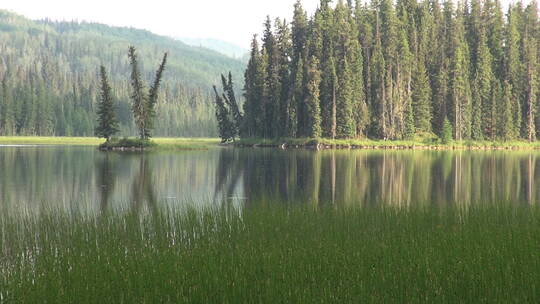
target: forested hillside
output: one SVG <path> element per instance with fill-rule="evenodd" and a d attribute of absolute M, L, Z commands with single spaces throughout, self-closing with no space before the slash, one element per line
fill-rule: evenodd
<path fill-rule="evenodd" d="M 228 42 L 217 39 L 209 38 L 196 38 L 180 37 L 178 39 L 187 44 L 192 46 L 199 47 L 207 48 L 237 59 L 245 59 L 249 52 L 249 50 Z"/>
<path fill-rule="evenodd" d="M 539 106 L 540 34 L 537 5 L 535 1 L 526 6 L 520 2 L 513 4 L 504 13 L 498 0 L 439 1 L 425 0 L 374 0 L 369 3 L 338 0 L 334 8 L 328 0 L 321 0 L 320 8 L 309 18 L 300 3 L 296 4 L 292 23 L 288 24 L 279 19 L 275 23 L 268 19 L 262 38 L 262 47 L 254 38 L 248 70 L 245 75 L 246 96 L 243 137 L 315 137 L 399 139 L 413 137 L 418 134 L 451 134 L 457 140 L 536 139 L 540 132 Z"/>
<path fill-rule="evenodd" d="M 128 28 L 111 27 L 95 23 L 32 21 L 12 13 L 0 10 L 0 135 L 33 135 L 86 136 L 93 135 L 97 100 L 99 92 L 99 67 L 102 63 L 109 73 L 122 135 L 136 135 L 130 108 L 129 66 L 127 54 L 128 46 L 133 45 L 137 47 L 144 79 L 150 79 L 164 52 L 169 52 L 169 60 L 157 106 L 156 136 L 212 136 L 216 134 L 216 127 L 211 89 L 213 84 L 219 83 L 219 74 L 230 71 L 236 75 L 242 75 L 244 66 L 241 62 L 209 50 L 188 46 L 176 40 L 156 35 L 147 31 Z"/>

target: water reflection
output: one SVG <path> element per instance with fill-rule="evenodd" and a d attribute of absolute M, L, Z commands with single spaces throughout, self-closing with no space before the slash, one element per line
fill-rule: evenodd
<path fill-rule="evenodd" d="M 464 205 L 507 201 L 518 204 L 538 204 L 540 200 L 539 152 L 475 152 L 463 151 L 451 152 L 429 151 L 326 151 L 255 149 L 215 149 L 207 151 L 144 153 L 101 153 L 92 148 L 62 147 L 1 147 L 0 152 L 0 209 L 35 213 L 47 209 L 81 210 L 92 213 L 121 212 L 151 212 L 159 207 L 191 204 L 210 206 L 222 205 L 253 206 L 276 203 L 297 204 L 310 204 L 314 206 L 350 206 L 382 204 L 400 206 L 439 204 Z"/>
<path fill-rule="evenodd" d="M 289 151 L 259 150 L 238 149 L 221 151 L 216 192 L 228 191 L 227 196 L 231 196 L 231 191 L 242 186 L 247 202 L 276 201 L 294 203 L 309 203 L 315 205 L 335 205 L 340 206 L 382 204 L 404 206 L 415 204 L 461 204 L 488 203 L 505 201 L 534 204 L 539 202 L 538 152 L 472 152 L 468 151 L 446 152 L 424 151 L 326 151 L 318 152 L 298 150 Z"/>

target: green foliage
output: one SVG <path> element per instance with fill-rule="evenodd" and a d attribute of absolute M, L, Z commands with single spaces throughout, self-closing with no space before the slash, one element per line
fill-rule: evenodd
<path fill-rule="evenodd" d="M 148 139 L 130 138 L 125 137 L 120 139 L 116 138 L 112 138 L 98 147 L 103 150 L 126 149 L 143 149 L 155 147 L 156 143 Z"/>
<path fill-rule="evenodd" d="M 135 122 L 137 126 L 140 139 L 147 139 L 152 137 L 151 132 L 153 128 L 155 116 L 156 116 L 155 109 L 157 101 L 159 88 L 160 84 L 167 60 L 167 53 L 164 54 L 162 61 L 156 73 L 153 85 L 150 87 L 149 92 L 146 92 L 139 68 L 138 58 L 134 47 L 130 46 L 128 50 L 128 56 L 130 61 L 131 71 L 131 81 L 132 93 L 131 97 L 132 101 L 132 110 Z"/>
<path fill-rule="evenodd" d="M 163 53 L 159 50 L 168 50 L 167 71 L 163 76 L 155 109 L 158 119 L 154 120 L 153 136 L 217 136 L 216 123 L 214 116 L 212 84 L 217 83 L 221 72 L 232 71 L 234 75 L 242 73 L 245 66 L 242 62 L 206 49 L 188 46 L 179 41 L 137 29 L 112 27 L 94 23 L 74 22 L 33 21 L 5 11 L 0 11 L 0 49 L 2 60 L 0 67 L 0 81 L 6 79 L 6 92 L 12 102 L 6 107 L 11 114 L 6 127 L 0 126 L 0 135 L 83 136 L 92 136 L 96 126 L 96 112 L 99 99 L 99 66 L 104 65 L 108 72 L 110 86 L 114 88 L 116 111 L 121 136 L 133 136 L 138 134 L 131 112 L 131 88 L 126 85 L 126 79 L 131 73 L 126 58 L 126 51 L 131 44 L 137 46 L 142 82 L 152 84 L 156 66 L 161 62 Z M 2 25 L 9 26 L 8 31 Z M 237 84 L 243 86 L 243 80 Z"/>
<path fill-rule="evenodd" d="M 240 113 L 234 92 L 233 82 L 231 73 L 230 72 L 227 79 L 223 74 L 222 77 L 223 94 L 219 94 L 216 86 L 214 86 L 215 98 L 215 111 L 219 129 L 219 134 L 223 144 L 230 141 L 234 141 L 239 135 L 245 122 L 242 114 Z"/>
<path fill-rule="evenodd" d="M 100 101 L 98 105 L 98 126 L 96 127 L 95 134 L 99 137 L 104 138 L 108 141 L 115 134 L 119 132 L 118 126 L 118 122 L 116 118 L 115 109 L 110 85 L 108 79 L 105 67 L 101 65 L 100 69 L 101 83 L 101 88 Z"/>
<path fill-rule="evenodd" d="M 321 80 L 321 74 L 318 68 L 319 62 L 314 56 L 308 62 L 305 73 L 306 79 L 306 110 L 305 133 L 305 137 L 317 138 L 321 136 L 321 127 L 320 104 L 320 95 L 319 88 Z"/>
<path fill-rule="evenodd" d="M 265 25 L 262 51 L 252 51 L 252 61 L 262 63 L 260 76 L 252 72 L 244 79 L 248 88 L 264 82 L 262 102 L 265 110 L 245 114 L 246 121 L 265 120 L 249 136 L 268 138 L 307 136 L 308 106 L 313 100 L 307 87 L 305 77 L 298 72 L 313 57 L 317 59 L 322 78 L 319 88 L 319 106 L 321 113 L 321 134 L 327 138 L 364 138 L 396 140 L 433 132 L 442 138 L 444 121 L 449 118 L 456 140 L 496 140 L 507 138 L 534 140 L 540 133 L 538 74 L 538 58 L 540 54 L 533 48 L 540 40 L 538 9 L 534 2 L 524 8 L 522 4 L 510 5 L 506 20 L 499 2 L 495 0 L 462 2 L 445 1 L 442 6 L 438 1 L 409 2 L 384 0 L 366 4 L 340 0 L 332 7 L 329 1 L 323 1 L 309 21 L 299 1 L 295 6 L 290 38 L 286 35 L 285 22 L 278 21 L 274 31 L 269 18 Z M 506 82 L 511 88 L 510 107 L 504 110 L 503 98 Z M 512 117 L 500 118 L 504 111 L 509 111 Z M 283 54 L 292 54 L 289 60 L 283 60 Z M 511 125 L 511 133 L 502 131 Z"/>
<path fill-rule="evenodd" d="M 445 118 L 443 125 L 442 131 L 441 140 L 443 144 L 447 144 L 451 142 L 453 138 L 452 132 L 453 134 L 452 126 L 447 118 L 446 120 Z"/>
<path fill-rule="evenodd" d="M 221 139 L 222 143 L 226 143 L 230 141 L 234 141 L 235 135 L 235 127 L 231 116 L 228 108 L 225 103 L 223 98 L 218 92 L 216 87 L 214 85 L 215 97 L 215 113 L 218 124 L 219 136 Z"/>
<path fill-rule="evenodd" d="M 120 302 L 139 303 L 173 302 L 208 303 L 305 303 L 354 302 L 359 299 L 367 303 L 418 302 L 477 302 L 479 298 L 489 302 L 538 302 L 539 250 L 539 208 L 501 205 L 496 206 L 401 208 L 316 208 L 282 207 L 284 202 L 261 199 L 253 202 L 261 208 L 198 210 L 162 210 L 152 207 L 145 215 L 134 213 L 87 215 L 43 211 L 37 217 L 25 218 L 1 214 L 2 231 L 0 245 L 3 255 L 0 261 L 0 297 L 6 302 L 34 303 L 39 302 L 70 303 Z"/>

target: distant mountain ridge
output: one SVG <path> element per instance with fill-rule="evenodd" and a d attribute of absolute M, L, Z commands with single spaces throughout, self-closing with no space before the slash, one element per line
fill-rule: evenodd
<path fill-rule="evenodd" d="M 243 74 L 245 63 L 209 49 L 191 46 L 172 38 L 157 35 L 145 30 L 122 27 L 114 27 L 96 23 L 82 22 L 56 22 L 48 20 L 34 21 L 8 11 L 0 10 L 0 80 L 6 84 L 0 91 L 0 135 L 93 135 L 94 109 L 98 99 L 98 68 L 102 63 L 109 71 L 118 104 L 122 135 L 134 135 L 134 130 L 129 111 L 130 107 L 129 68 L 126 50 L 130 44 L 137 48 L 143 76 L 148 80 L 152 79 L 155 68 L 164 52 L 169 52 L 169 57 L 158 107 L 159 120 L 156 126 L 156 134 L 164 136 L 214 136 L 215 132 L 212 85 L 220 83 L 220 74 L 232 71 L 238 89 L 243 86 Z"/>
<path fill-rule="evenodd" d="M 228 42 L 213 38 L 197 38 L 179 37 L 177 39 L 191 46 L 206 48 L 212 50 L 216 51 L 220 53 L 236 59 L 245 60 L 249 54 L 249 50 L 245 48 L 239 46 Z"/>

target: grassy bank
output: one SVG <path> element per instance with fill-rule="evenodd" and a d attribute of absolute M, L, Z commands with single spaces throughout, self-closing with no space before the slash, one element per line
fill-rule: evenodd
<path fill-rule="evenodd" d="M 324 149 L 338 148 L 339 149 L 347 148 L 366 149 L 439 149 L 443 150 L 462 149 L 540 149 L 540 141 L 530 143 L 525 141 L 455 141 L 445 144 L 433 139 L 421 140 L 423 139 L 413 140 L 405 140 L 395 141 L 347 139 L 316 139 L 302 138 L 266 139 L 242 139 L 237 141 L 235 145 L 243 146 L 294 147 L 318 147 Z"/>
<path fill-rule="evenodd" d="M 479 303 L 508 302 L 519 303 L 540 301 L 540 209 L 505 205 L 470 208 L 466 211 L 451 208 L 402 210 L 378 208 L 340 210 L 315 210 L 303 208 L 264 208 L 245 210 L 241 213 L 220 211 L 208 212 L 155 212 L 142 217 L 134 215 L 108 215 L 100 217 L 78 217 L 52 213 L 33 220 L 0 214 L 0 303 L 7 303 L 227 303 L 313 303 L 462 302 Z"/>
<path fill-rule="evenodd" d="M 0 137 L 0 145 L 66 145 L 89 146 L 98 146 L 106 141 L 103 139 L 88 137 Z M 205 149 L 216 146 L 220 143 L 220 139 L 208 138 L 155 138 L 151 141 L 155 143 L 154 149 Z"/>

